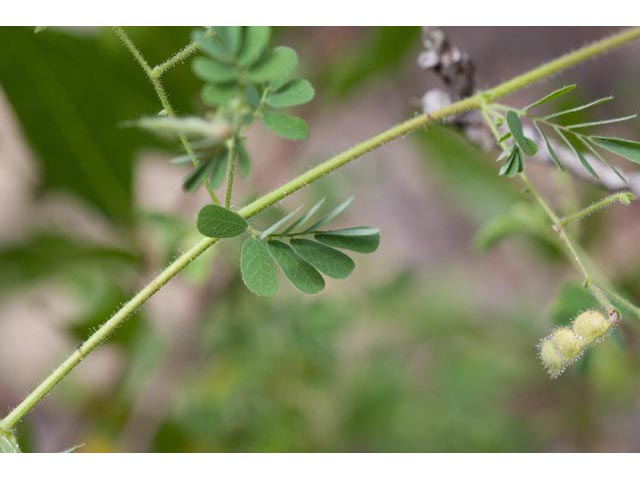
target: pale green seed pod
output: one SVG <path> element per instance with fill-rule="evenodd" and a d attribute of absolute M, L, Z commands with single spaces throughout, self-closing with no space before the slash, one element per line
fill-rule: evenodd
<path fill-rule="evenodd" d="M 577 316 L 572 325 L 573 332 L 582 339 L 583 346 L 588 345 L 602 338 L 608 331 L 612 324 L 609 320 L 604 317 L 601 313 L 595 310 L 588 310 Z"/>
<path fill-rule="evenodd" d="M 564 370 L 566 366 L 566 362 L 565 359 L 555 346 L 551 338 L 544 338 L 539 346 L 539 356 L 542 363 L 546 370 L 552 378 L 558 377 Z"/>
<path fill-rule="evenodd" d="M 573 362 L 580 354 L 583 345 L 580 337 L 577 336 L 571 329 L 564 327 L 556 329 L 551 337 L 551 341 L 558 352 L 564 360 L 566 364 Z"/>

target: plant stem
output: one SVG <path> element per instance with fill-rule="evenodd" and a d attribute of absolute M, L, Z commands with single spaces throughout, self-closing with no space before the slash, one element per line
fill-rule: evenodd
<path fill-rule="evenodd" d="M 182 49 L 165 61 L 153 67 L 152 72 L 155 77 L 160 78 L 164 73 L 172 68 L 178 64 L 186 60 L 190 56 L 198 50 L 198 46 L 193 42 L 191 42 Z"/>
<path fill-rule="evenodd" d="M 158 69 L 157 67 L 151 68 L 140 51 L 127 34 L 121 27 L 112 27 L 116 34 L 138 62 L 149 79 L 163 108 L 164 112 L 168 117 L 175 118 L 176 114 L 170 102 L 162 84 L 160 77 L 167 70 Z M 184 134 L 180 133 L 178 137 L 185 151 L 191 160 L 194 167 L 198 167 L 200 163 L 188 139 Z M 203 182 L 208 193 L 213 203 L 219 205 L 220 203 L 208 179 L 204 178 Z M 171 64 L 172 67 L 177 61 Z"/>
<path fill-rule="evenodd" d="M 624 205 L 628 205 L 635 197 L 631 192 L 616 192 L 593 203 L 587 207 L 560 219 L 556 224 L 556 228 L 563 228 L 570 223 L 574 221 L 580 220 L 616 202 L 620 202 Z"/>
<path fill-rule="evenodd" d="M 229 141 L 229 145 L 228 147 L 229 151 L 227 164 L 225 198 L 224 205 L 226 208 L 230 208 L 232 194 L 234 175 L 236 164 L 236 156 L 235 139 L 233 138 Z"/>
<path fill-rule="evenodd" d="M 241 209 L 237 212 L 246 219 L 250 218 L 309 184 L 390 141 L 453 115 L 481 107 L 486 101 L 496 99 L 528 85 L 546 76 L 550 75 L 605 51 L 640 37 L 640 28 L 626 30 L 569 54 L 504 83 L 490 90 L 459 101 L 429 114 L 420 115 L 397 125 L 339 154 L 286 183 Z M 174 261 L 103 324 L 73 353 L 44 380 L 17 406 L 0 422 L 0 428 L 10 430 L 86 356 L 104 341 L 130 316 L 166 283 L 218 240 L 213 238 L 204 238 Z M 116 28 L 116 32 L 148 74 L 150 70 L 147 63 L 122 29 Z"/>
<path fill-rule="evenodd" d="M 611 289 L 600 282 L 594 280 L 593 283 L 595 283 L 597 286 L 599 288 L 611 297 L 618 303 L 626 308 L 630 311 L 640 320 L 640 307 L 639 307 L 615 291 L 616 290 Z"/>

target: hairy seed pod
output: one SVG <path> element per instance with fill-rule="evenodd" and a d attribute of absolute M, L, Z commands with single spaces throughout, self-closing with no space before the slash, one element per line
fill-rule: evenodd
<path fill-rule="evenodd" d="M 584 345 L 590 344 L 603 337 L 608 331 L 612 324 L 599 312 L 595 310 L 588 310 L 577 316 L 572 325 L 573 332 L 581 338 Z"/>
<path fill-rule="evenodd" d="M 555 346 L 551 338 L 544 338 L 539 346 L 539 356 L 546 370 L 552 378 L 558 377 L 564 370 L 567 363 L 562 355 Z"/>
<path fill-rule="evenodd" d="M 582 346 L 581 338 L 576 335 L 571 329 L 564 327 L 556 329 L 551 337 L 551 341 L 558 352 L 563 358 L 566 364 L 570 363 L 578 357 L 581 352 Z"/>

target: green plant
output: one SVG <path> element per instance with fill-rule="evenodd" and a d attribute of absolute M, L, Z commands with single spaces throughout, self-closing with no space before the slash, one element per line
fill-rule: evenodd
<path fill-rule="evenodd" d="M 518 176 L 546 214 L 562 245 L 584 276 L 585 285 L 611 318 L 619 319 L 618 305 L 640 316 L 640 308 L 627 301 L 601 278 L 591 273 L 584 254 L 567 233 L 565 226 L 615 202 L 628 203 L 633 197 L 627 193 L 614 194 L 585 209 L 562 218 L 556 214 L 533 186 L 524 173 L 526 157 L 536 153 L 538 146 L 524 133 L 522 119 L 530 119 L 544 138 L 552 158 L 562 167 L 540 126 L 548 126 L 570 145 L 584 167 L 592 174 L 597 174 L 570 139 L 575 138 L 591 151 L 600 146 L 635 162 L 639 162 L 640 144 L 631 141 L 578 134 L 575 130 L 610 122 L 605 121 L 565 126 L 553 122 L 563 111 L 543 117 L 532 117 L 528 111 L 568 92 L 574 87 L 565 87 L 520 110 L 495 103 L 498 99 L 554 73 L 640 37 L 640 29 L 629 29 L 559 58 L 490 89 L 462 99 L 431 113 L 417 116 L 391 128 L 337 155 L 241 208 L 231 209 L 236 170 L 245 177 L 250 171 L 250 159 L 245 147 L 246 128 L 259 118 L 267 129 L 290 140 L 305 139 L 309 130 L 304 120 L 277 111 L 306 103 L 313 98 L 315 92 L 307 80 L 292 78 L 297 64 L 296 52 L 286 47 L 268 48 L 269 30 L 262 27 L 215 27 L 195 31 L 191 43 L 166 61 L 151 67 L 123 29 L 115 28 L 115 32 L 142 67 L 158 96 L 162 109 L 159 115 L 131 122 L 141 127 L 178 137 L 186 154 L 175 159 L 174 163 L 192 162 L 193 169 L 184 181 L 184 188 L 191 191 L 203 185 L 212 201 L 198 213 L 197 226 L 203 238 L 173 262 L 102 325 L 0 422 L 0 437 L 4 449 L 17 448 L 11 435 L 18 422 L 87 355 L 103 342 L 144 303 L 190 263 L 221 239 L 245 236 L 240 258 L 242 277 L 248 289 L 259 295 L 270 296 L 277 292 L 276 263 L 293 286 L 305 293 L 318 293 L 325 285 L 321 273 L 334 278 L 346 278 L 354 268 L 354 261 L 340 250 L 368 253 L 375 251 L 380 239 L 378 230 L 370 227 L 319 230 L 350 205 L 351 198 L 319 218 L 314 217 L 323 205 L 321 201 L 294 220 L 295 210 L 261 231 L 249 222 L 253 217 L 311 183 L 388 142 L 431 124 L 470 110 L 480 110 L 504 153 L 498 158 L 505 161 L 499 173 L 509 177 Z M 193 61 L 193 71 L 205 84 L 201 93 L 203 102 L 213 109 L 200 117 L 178 117 L 164 91 L 162 74 L 198 51 L 204 54 Z M 223 183 L 224 189 L 221 202 L 215 191 Z M 597 105 L 593 102 L 572 111 Z"/>

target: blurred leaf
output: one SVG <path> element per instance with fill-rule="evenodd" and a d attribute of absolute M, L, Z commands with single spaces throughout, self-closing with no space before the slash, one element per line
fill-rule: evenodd
<path fill-rule="evenodd" d="M 9 432 L 5 432 L 4 430 L 0 430 L 0 453 L 21 453 L 20 448 L 13 434 Z"/>
<path fill-rule="evenodd" d="M 201 51 L 219 61 L 225 63 L 231 63 L 233 60 L 233 52 L 228 49 L 220 40 L 220 38 L 212 38 L 204 31 L 199 29 L 192 32 L 192 39 L 198 46 Z"/>
<path fill-rule="evenodd" d="M 275 108 L 286 108 L 304 104 L 312 100 L 315 92 L 312 86 L 308 80 L 300 79 L 295 79 L 290 81 L 269 95 L 267 99 L 267 104 Z"/>
<path fill-rule="evenodd" d="M 309 134 L 309 129 L 305 121 L 298 117 L 268 111 L 263 113 L 262 120 L 265 126 L 271 131 L 284 138 L 291 140 L 302 140 L 307 138 Z"/>
<path fill-rule="evenodd" d="M 545 116 L 544 119 L 547 120 L 568 114 L 573 113 L 580 112 L 584 110 L 601 104 L 610 101 L 615 97 L 609 96 L 608 97 L 604 97 L 588 103 L 575 107 L 567 109 Z"/>
<path fill-rule="evenodd" d="M 432 168 L 445 187 L 442 194 L 453 203 L 457 203 L 465 214 L 480 220 L 485 220 L 505 211 L 505 206 L 521 200 L 521 196 L 511 183 L 506 181 L 495 174 L 493 163 L 482 151 L 473 145 L 463 136 L 454 130 L 439 126 L 432 126 L 427 133 L 419 132 L 413 136 L 423 155 L 425 165 Z"/>
<path fill-rule="evenodd" d="M 244 143 L 243 139 L 237 137 L 235 144 L 237 156 L 237 163 L 239 172 L 242 177 L 246 178 L 250 174 L 251 168 L 251 164 L 249 156 Z"/>
<path fill-rule="evenodd" d="M 238 62 L 241 66 L 246 68 L 251 66 L 258 60 L 269 44 L 270 38 L 270 27 L 266 26 L 247 26 L 245 29 L 244 41 L 243 42 L 242 49 L 238 57 Z"/>
<path fill-rule="evenodd" d="M 257 83 L 266 82 L 277 85 L 281 83 L 291 76 L 296 69 L 298 62 L 297 52 L 289 47 L 279 46 L 274 49 L 261 60 L 257 64 L 253 65 L 247 73 L 247 79 L 251 82 Z"/>
<path fill-rule="evenodd" d="M 183 183 L 183 190 L 192 192 L 195 191 L 200 185 L 211 169 L 211 167 L 216 165 L 211 161 L 201 161 L 197 167 L 194 167 L 192 171 L 188 174 Z"/>
<path fill-rule="evenodd" d="M 274 265 L 268 249 L 264 242 L 258 239 L 252 238 L 248 238 L 243 244 L 241 252 L 241 271 L 243 281 L 249 290 L 257 295 L 269 297 L 277 293 L 278 287 L 278 282 Z"/>
<path fill-rule="evenodd" d="M 94 205 L 110 218 L 119 222 L 129 222 L 132 217 L 132 170 L 134 153 L 150 139 L 138 132 L 119 128 L 120 122 L 149 111 L 157 111 L 157 102 L 145 78 L 125 51 L 114 52 L 105 46 L 97 35 L 51 30 L 44 35 L 34 35 L 30 28 L 1 28 L 0 33 L 0 83 L 17 116 L 28 142 L 41 166 L 43 175 L 41 187 L 45 189 L 63 189 Z"/>
<path fill-rule="evenodd" d="M 201 99 L 207 104 L 213 106 L 218 106 L 226 104 L 230 100 L 239 93 L 238 86 L 234 83 L 227 84 L 206 84 L 201 91 Z"/>
<path fill-rule="evenodd" d="M 121 275 L 123 269 L 135 266 L 139 260 L 138 256 L 130 251 L 125 249 L 98 244 L 78 238 L 73 238 L 60 234 L 41 232 L 34 235 L 16 245 L 4 245 L 0 251 L 0 292 L 5 293 L 28 282 L 33 282 L 54 275 L 73 272 L 77 269 L 95 268 L 101 269 L 104 274 L 108 272 L 117 272 Z"/>
<path fill-rule="evenodd" d="M 298 255 L 322 273 L 336 279 L 342 279 L 348 277 L 356 266 L 352 259 L 340 251 L 317 242 L 306 239 L 291 239 L 290 245 Z"/>
<path fill-rule="evenodd" d="M 221 83 L 230 82 L 236 78 L 236 71 L 232 66 L 228 66 L 207 58 L 201 57 L 196 57 L 192 63 L 192 69 L 195 75 L 200 79 L 206 82 Z"/>
<path fill-rule="evenodd" d="M 599 305 L 586 288 L 576 281 L 568 281 L 561 285 L 553 303 L 550 308 L 550 317 L 554 325 L 567 325 L 582 311 L 590 309 L 598 309 Z"/>
<path fill-rule="evenodd" d="M 594 170 L 581 151 L 577 149 L 569 139 L 569 134 L 564 132 L 560 129 L 558 127 L 554 127 L 554 129 L 557 134 L 567 145 L 578 159 L 582 165 L 590 174 L 596 178 L 599 178 L 597 174 Z"/>
<path fill-rule="evenodd" d="M 377 250 L 380 240 L 379 230 L 374 228 L 366 227 L 356 227 L 352 228 L 319 232 L 314 235 L 315 239 L 320 242 L 333 247 L 350 250 L 361 253 L 371 253 Z"/>
<path fill-rule="evenodd" d="M 523 171 L 523 162 L 519 147 L 515 146 L 512 150 L 507 159 L 499 171 L 499 175 L 508 177 L 512 178 Z"/>
<path fill-rule="evenodd" d="M 203 207 L 198 213 L 197 226 L 198 230 L 202 235 L 213 238 L 228 238 L 240 235 L 246 231 L 248 225 L 246 220 L 235 212 L 221 206 L 210 204 Z"/>
<path fill-rule="evenodd" d="M 272 240 L 268 242 L 269 252 L 284 274 L 294 287 L 303 293 L 312 294 L 317 293 L 323 289 L 325 285 L 324 280 L 317 270 L 297 255 L 290 246 L 282 242 Z"/>
<path fill-rule="evenodd" d="M 234 55 L 240 48 L 242 40 L 242 26 L 216 26 L 212 28 L 216 38 L 219 40 L 222 46 Z"/>
<path fill-rule="evenodd" d="M 362 29 L 363 33 L 353 45 L 340 49 L 340 54 L 335 56 L 335 61 L 328 65 L 323 65 L 315 84 L 323 86 L 323 93 L 341 98 L 355 91 L 357 87 L 362 87 L 369 81 L 387 74 L 397 77 L 399 66 L 412 54 L 416 54 L 420 46 L 420 27 L 390 27 L 366 27 Z"/>

